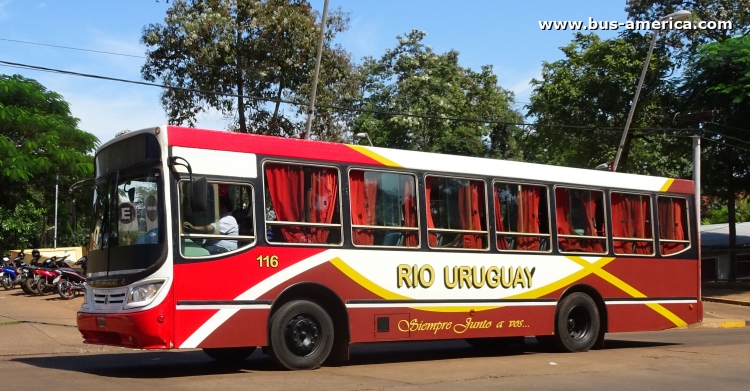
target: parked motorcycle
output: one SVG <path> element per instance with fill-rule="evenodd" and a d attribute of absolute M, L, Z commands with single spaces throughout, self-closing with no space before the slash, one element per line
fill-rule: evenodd
<path fill-rule="evenodd" d="M 77 292 L 85 291 L 85 287 L 86 277 L 85 277 L 87 266 L 87 256 L 83 256 L 74 263 L 73 266 L 81 266 L 84 272 L 80 273 L 72 269 L 60 269 L 61 275 L 57 277 L 54 281 L 56 285 L 58 293 L 64 300 L 69 300 L 76 296 Z"/>
<path fill-rule="evenodd" d="M 53 293 L 57 288 L 54 280 L 63 273 L 58 269 L 69 269 L 69 266 L 63 261 L 69 256 L 66 255 L 62 257 L 54 256 L 44 261 L 38 268 L 34 269 L 34 280 L 33 285 L 37 294 L 46 295 Z"/>
<path fill-rule="evenodd" d="M 4 255 L 2 259 L 2 267 L 0 270 L 0 283 L 6 291 L 14 288 L 16 284 L 20 282 L 19 274 L 17 268 L 12 264 L 8 255 Z"/>

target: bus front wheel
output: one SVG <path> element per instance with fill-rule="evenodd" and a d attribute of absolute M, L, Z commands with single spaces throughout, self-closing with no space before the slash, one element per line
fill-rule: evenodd
<path fill-rule="evenodd" d="M 592 348 L 596 342 L 600 329 L 600 318 L 598 308 L 592 298 L 584 293 L 578 292 L 569 295 L 562 299 L 558 307 L 555 325 L 554 343 L 560 349 L 566 352 L 585 352 Z"/>
<path fill-rule="evenodd" d="M 278 309 L 272 317 L 270 327 L 270 345 L 268 350 L 271 357 L 276 363 L 287 369 L 293 370 L 314 369 L 319 367 L 326 359 L 331 352 L 334 336 L 334 329 L 332 320 L 325 310 L 317 304 L 309 301 L 301 300 L 289 301 Z"/>

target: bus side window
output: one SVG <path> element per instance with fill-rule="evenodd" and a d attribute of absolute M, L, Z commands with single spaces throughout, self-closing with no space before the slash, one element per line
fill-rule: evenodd
<path fill-rule="evenodd" d="M 294 243 L 300 245 L 342 245 L 339 172 L 337 168 L 296 164 L 265 162 L 264 167 L 266 222 L 266 237 L 269 243 Z"/>
<path fill-rule="evenodd" d="M 687 249 L 690 245 L 688 212 L 686 198 L 659 196 L 657 197 L 659 229 L 660 236 L 659 241 L 659 246 L 661 255 L 669 255 L 678 253 Z"/>
<path fill-rule="evenodd" d="M 198 212 L 192 210 L 190 200 L 190 188 L 192 184 L 188 181 L 181 181 L 178 186 L 179 196 L 181 252 L 184 257 L 201 257 L 227 253 L 247 248 L 255 243 L 253 209 L 253 188 L 249 184 L 209 182 L 207 197 L 208 201 L 206 211 Z"/>
<path fill-rule="evenodd" d="M 589 253 L 606 253 L 606 225 L 604 219 L 604 200 L 602 191 L 582 189 L 571 189 L 559 187 L 555 189 L 555 197 L 557 221 L 558 241 L 559 251 L 564 252 Z"/>
<path fill-rule="evenodd" d="M 546 186 L 502 183 L 496 182 L 494 186 L 494 199 L 497 236 L 496 240 L 498 249 L 502 251 L 550 251 L 550 237 L 548 191 Z"/>
<path fill-rule="evenodd" d="M 489 249 L 489 234 L 487 224 L 485 189 L 485 182 L 481 180 L 442 177 L 427 175 L 425 179 L 425 196 L 427 203 L 427 225 L 429 246 L 433 248 L 458 248 L 480 250 Z"/>
<path fill-rule="evenodd" d="M 349 175 L 352 228 L 352 241 L 355 246 L 371 246 L 410 247 L 415 248 L 419 247 L 419 231 L 416 192 L 416 179 L 415 175 L 388 172 L 351 169 Z"/>
<path fill-rule="evenodd" d="M 611 192 L 612 218 L 613 236 L 614 250 L 615 254 L 627 254 L 650 255 L 654 255 L 654 244 L 652 224 L 651 199 L 648 195 L 619 193 L 620 192 Z"/>

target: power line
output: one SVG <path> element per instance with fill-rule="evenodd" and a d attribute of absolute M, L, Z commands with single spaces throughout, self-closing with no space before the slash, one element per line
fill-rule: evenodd
<path fill-rule="evenodd" d="M 712 138 L 701 137 L 702 140 L 705 140 L 714 143 L 726 146 L 727 147 L 734 148 L 740 150 L 747 151 L 745 152 L 750 152 L 750 149 L 748 149 L 740 147 L 721 141 L 710 139 Z"/>
<path fill-rule="evenodd" d="M 0 38 L 0 41 L 4 41 L 11 42 L 27 44 L 33 45 L 50 47 L 89 52 L 104 54 L 114 55 L 127 57 L 140 58 L 147 58 L 142 56 L 111 52 L 80 48 L 64 46 L 48 44 L 17 40 L 2 38 Z"/>
<path fill-rule="evenodd" d="M 721 136 L 725 138 L 733 140 L 746 144 L 750 145 L 750 141 L 748 141 L 735 137 L 731 136 L 721 133 L 704 129 L 703 131 Z"/>
<path fill-rule="evenodd" d="M 395 116 L 463 122 L 471 122 L 487 124 L 519 126 L 528 127 L 541 127 L 588 130 L 622 131 L 622 127 L 608 126 L 572 125 L 528 123 L 472 118 L 449 117 L 429 114 L 415 114 L 390 111 L 338 106 L 334 105 L 319 105 L 315 107 L 344 111 Z M 244 95 L 173 86 L 148 82 L 138 81 L 70 71 L 0 60 L 0 64 L 8 67 L 32 70 L 111 81 L 154 87 L 187 91 L 202 94 L 207 94 L 239 98 L 246 98 L 251 100 L 275 103 L 282 103 L 297 106 L 306 106 L 303 102 L 249 95 Z M 631 130 L 660 132 L 667 131 L 696 131 L 692 128 L 659 128 L 644 127 L 640 128 L 631 128 Z"/>

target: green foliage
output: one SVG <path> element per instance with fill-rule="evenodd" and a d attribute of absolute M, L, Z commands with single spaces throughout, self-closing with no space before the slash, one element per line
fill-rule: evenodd
<path fill-rule="evenodd" d="M 304 110 L 296 107 L 289 112 L 283 112 L 280 101 L 272 104 L 246 97 L 250 96 L 306 102 L 315 63 L 319 33 L 319 25 L 309 3 L 303 0 L 177 0 L 172 2 L 163 24 L 150 24 L 144 28 L 141 40 L 149 49 L 142 73 L 144 79 L 151 81 L 161 79 L 164 84 L 178 88 L 165 90 L 161 98 L 171 123 L 193 125 L 198 114 L 212 109 L 220 112 L 234 122 L 233 130 L 274 135 L 291 135 L 299 131 L 301 123 L 296 114 Z M 334 103 L 340 94 L 330 90 L 350 89 L 352 68 L 348 55 L 339 47 L 332 47 L 331 42 L 335 35 L 347 28 L 348 18 L 341 10 L 328 14 L 323 61 L 324 69 L 319 80 L 318 91 L 324 103 Z M 328 137 L 324 124 L 334 122 L 329 116 L 323 115 L 316 123 L 316 133 Z M 218 95 L 211 92 L 232 94 L 236 96 Z"/>
<path fill-rule="evenodd" d="M 661 37 L 669 46 L 678 53 L 677 58 L 683 61 L 688 59 L 700 45 L 716 41 L 722 41 L 733 36 L 740 36 L 750 34 L 750 0 L 627 0 L 626 11 L 630 19 L 636 20 L 653 21 L 680 10 L 686 10 L 692 12 L 690 23 L 697 23 L 702 20 L 707 21 L 732 21 L 732 29 L 693 29 L 671 30 L 666 32 L 666 37 Z"/>
<path fill-rule="evenodd" d="M 699 47 L 685 69 L 685 80 L 681 88 L 686 111 L 718 110 L 715 118 L 704 126 L 706 142 L 703 143 L 702 184 L 707 194 L 722 195 L 724 199 L 733 199 L 736 194 L 750 191 L 750 153 L 747 149 L 750 142 L 750 130 L 747 125 L 750 121 L 750 35 L 704 45 Z"/>
<path fill-rule="evenodd" d="M 625 33 L 614 39 L 603 40 L 596 35 L 578 33 L 570 44 L 561 48 L 566 58 L 552 63 L 543 62 L 542 79 L 534 79 L 528 114 L 539 124 L 577 125 L 592 128 L 578 129 L 540 126 L 528 135 L 526 146 L 529 160 L 541 163 L 586 168 L 593 168 L 602 163 L 614 160 L 647 52 L 650 39 L 637 33 Z M 688 139 L 671 137 L 668 133 L 631 130 L 617 171 L 683 177 L 690 174 L 690 143 Z M 668 127 L 673 117 L 676 101 L 673 81 L 667 79 L 673 66 L 663 48 L 657 48 L 650 62 L 631 128 L 652 127 Z"/>
<path fill-rule="evenodd" d="M 0 207 L 9 215 L 37 219 L 22 223 L 41 228 L 42 222 L 35 213 L 26 212 L 30 208 L 43 210 L 49 221 L 53 221 L 55 176 L 60 175 L 60 216 L 67 216 L 67 186 L 78 180 L 89 177 L 93 174 L 93 157 L 86 155 L 94 150 L 98 142 L 95 136 L 77 128 L 79 120 L 71 115 L 69 106 L 59 94 L 49 91 L 35 80 L 16 75 L 0 75 Z M 21 230 L 25 233 L 10 237 L 3 245 L 14 247 L 26 246 L 31 231 Z M 59 234 L 71 230 L 67 223 L 60 223 Z M 41 229 L 35 232 L 38 241 Z M 4 228 L 7 222 L 0 220 Z M 20 207 L 31 202 L 29 207 Z M 17 227 L 23 226 L 19 220 Z"/>
<path fill-rule="evenodd" d="M 430 116 L 435 118 L 422 118 L 410 116 L 369 113 L 360 114 L 355 120 L 354 133 L 367 132 L 375 145 L 404 149 L 474 156 L 486 156 L 514 159 L 520 158 L 520 152 L 517 148 L 518 129 L 514 127 L 499 127 L 480 122 L 443 119 L 447 117 L 490 120 L 494 121 L 519 122 L 519 114 L 512 109 L 513 93 L 500 87 L 490 65 L 482 66 L 480 73 L 458 65 L 458 52 L 453 50 L 442 54 L 435 54 L 431 47 L 422 44 L 426 33 L 414 30 L 404 37 L 398 36 L 399 44 L 395 49 L 387 51 L 380 59 L 366 58 L 363 65 L 364 83 L 363 107 L 372 110 Z"/>
<path fill-rule="evenodd" d="M 728 206 L 724 205 L 723 207 L 711 210 L 703 215 L 701 222 L 702 225 L 713 224 L 726 223 L 729 221 L 728 214 L 729 216 Z M 740 198 L 735 201 L 735 221 L 739 223 L 750 221 L 750 199 L 746 198 Z"/>
<path fill-rule="evenodd" d="M 42 217 L 45 211 L 43 208 L 38 207 L 32 202 L 27 200 L 16 205 L 14 209 L 7 209 L 0 206 L 0 242 L 0 251 L 5 252 L 12 249 L 26 249 L 38 246 L 39 242 L 40 234 L 42 230 Z"/>

